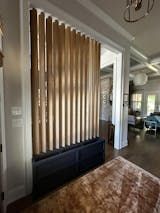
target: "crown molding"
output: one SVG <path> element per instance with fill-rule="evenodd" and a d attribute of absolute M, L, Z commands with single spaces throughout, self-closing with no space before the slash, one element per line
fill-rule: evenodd
<path fill-rule="evenodd" d="M 124 47 L 123 47 L 117 43 L 103 35 L 81 21 L 65 11 L 61 8 L 52 3 L 47 0 L 30 0 L 30 7 L 34 8 L 38 8 L 43 10 L 44 11 L 57 18 L 65 23 L 69 24 L 72 27 L 81 31 L 81 32 L 86 34 L 100 42 L 103 46 L 109 50 L 114 52 L 115 53 L 123 52 L 124 51 Z"/>
<path fill-rule="evenodd" d="M 109 26 L 115 31 L 120 34 L 126 39 L 130 42 L 131 42 L 136 38 L 128 32 L 121 26 L 115 21 L 106 13 L 97 6 L 92 2 L 90 1 L 92 0 L 78 0 L 76 1 L 80 3 L 80 4 L 91 12 L 97 17 L 103 21 L 103 22 Z"/>

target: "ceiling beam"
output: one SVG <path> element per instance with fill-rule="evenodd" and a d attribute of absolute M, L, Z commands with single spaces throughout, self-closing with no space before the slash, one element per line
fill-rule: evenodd
<path fill-rule="evenodd" d="M 132 46 L 130 49 L 131 53 L 133 59 L 140 63 L 140 64 L 134 66 L 130 68 L 131 73 L 132 72 L 134 71 L 143 70 L 145 68 L 147 68 L 151 70 L 152 71 L 153 71 L 159 75 L 160 73 L 160 67 L 158 67 L 151 63 L 153 62 L 155 62 L 153 61 L 157 59 L 152 59 L 152 61 L 148 60 L 150 59 L 142 53 Z"/>

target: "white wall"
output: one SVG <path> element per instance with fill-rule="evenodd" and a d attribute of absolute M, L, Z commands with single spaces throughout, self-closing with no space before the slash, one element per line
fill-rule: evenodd
<path fill-rule="evenodd" d="M 25 195 L 25 166 L 24 140 L 24 130 L 22 110 L 22 85 L 21 76 L 22 72 L 21 68 L 20 51 L 20 9 L 19 0 L 9 1 L 11 0 L 0 0 L 0 13 L 2 17 L 3 22 L 4 36 L 3 48 L 4 52 L 4 86 L 5 108 L 6 146 L 7 170 L 7 194 L 8 202 L 11 202 Z"/>
<path fill-rule="evenodd" d="M 142 116 L 146 116 L 147 114 L 147 95 L 150 94 L 156 94 L 157 96 L 156 107 L 155 111 L 159 112 L 160 100 L 160 78 L 155 78 L 157 79 L 150 79 L 147 83 L 146 85 L 142 86 L 140 86 L 134 87 L 134 93 L 141 93 L 143 97 L 142 100 L 142 113 L 141 111 Z"/>

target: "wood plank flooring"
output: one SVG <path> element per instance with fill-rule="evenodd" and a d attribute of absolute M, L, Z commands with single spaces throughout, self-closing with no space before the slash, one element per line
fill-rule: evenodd
<path fill-rule="evenodd" d="M 160 178 L 160 134 L 157 134 L 156 138 L 154 135 L 139 129 L 130 128 L 128 136 L 129 146 L 119 151 L 113 149 L 112 145 L 110 145 L 106 143 L 106 161 L 108 161 L 118 156 L 122 156 L 128 160 L 134 163 L 153 174 L 154 175 Z M 107 138 L 106 132 L 106 122 L 102 121 L 100 123 L 100 136 L 104 138 Z"/>

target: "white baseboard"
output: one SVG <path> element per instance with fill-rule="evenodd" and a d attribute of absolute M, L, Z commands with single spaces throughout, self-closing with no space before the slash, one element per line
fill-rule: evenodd
<path fill-rule="evenodd" d="M 20 186 L 15 188 L 9 191 L 8 190 L 7 197 L 7 205 L 25 196 L 25 186 L 23 185 Z"/>
<path fill-rule="evenodd" d="M 128 140 L 124 141 L 122 143 L 121 149 L 127 147 L 128 145 Z"/>

